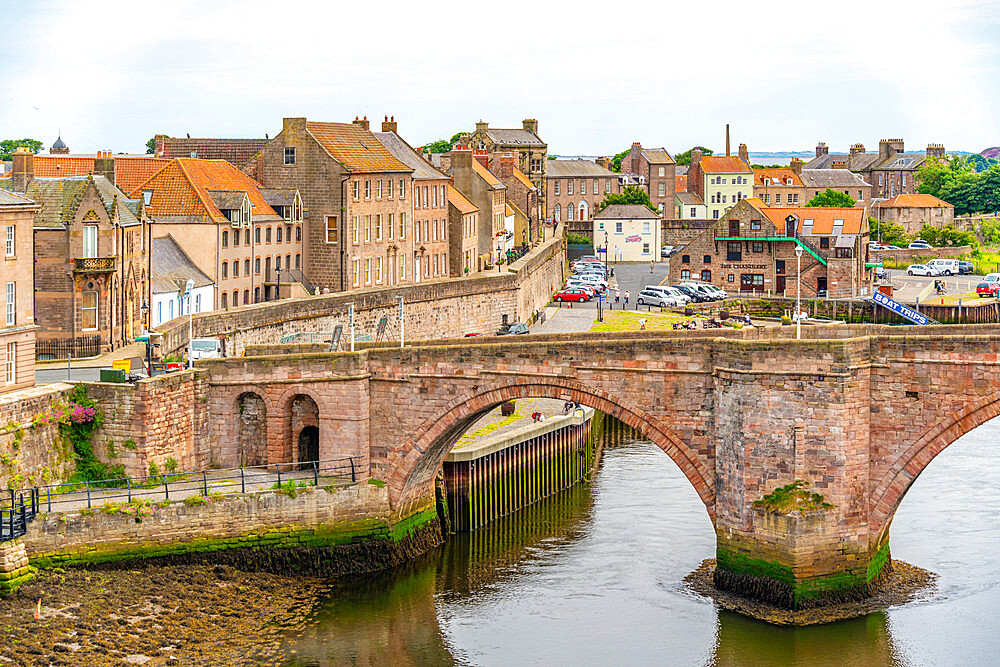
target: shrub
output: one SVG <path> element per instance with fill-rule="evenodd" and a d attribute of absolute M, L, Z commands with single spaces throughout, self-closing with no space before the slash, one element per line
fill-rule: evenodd
<path fill-rule="evenodd" d="M 178 469 L 179 465 L 178 461 L 172 457 L 168 457 L 165 462 L 164 466 L 165 470 L 169 473 L 174 473 Z"/>
<path fill-rule="evenodd" d="M 160 474 L 160 470 L 158 464 L 154 461 L 150 461 L 148 468 L 149 476 L 152 477 L 158 476 Z"/>

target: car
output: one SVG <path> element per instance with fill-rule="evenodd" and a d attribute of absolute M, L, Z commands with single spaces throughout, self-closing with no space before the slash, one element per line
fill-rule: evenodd
<path fill-rule="evenodd" d="M 692 301 L 692 298 L 678 290 L 669 286 L 659 285 L 648 285 L 643 288 L 643 291 L 651 291 L 659 293 L 674 300 L 678 306 L 682 306 L 686 305 Z"/>
<path fill-rule="evenodd" d="M 565 283 L 564 288 L 581 289 L 587 292 L 592 296 L 598 293 L 599 291 L 598 287 L 588 282 L 577 281 L 570 279 Z"/>
<path fill-rule="evenodd" d="M 724 297 L 717 292 L 712 290 L 710 285 L 703 283 L 685 282 L 687 283 L 681 283 L 695 290 L 708 297 L 708 301 L 715 301 L 722 300 Z"/>
<path fill-rule="evenodd" d="M 713 301 L 714 299 L 708 295 L 696 289 L 694 289 L 684 284 L 679 284 L 671 286 L 691 298 L 694 302 L 699 303 Z"/>
<path fill-rule="evenodd" d="M 898 250 L 902 249 L 900 247 L 895 245 L 888 244 L 883 246 L 886 250 Z"/>
<path fill-rule="evenodd" d="M 585 261 L 589 261 L 596 262 L 600 261 L 596 255 L 585 255 L 578 257 L 576 261 L 580 262 Z"/>
<path fill-rule="evenodd" d="M 963 261 L 959 261 L 959 275 L 971 275 L 974 271 L 974 266 L 971 262 Z"/>
<path fill-rule="evenodd" d="M 655 291 L 649 290 L 642 290 L 636 297 L 636 302 L 637 306 L 646 305 L 658 306 L 662 309 L 663 308 L 673 307 L 678 305 L 672 298 Z"/>
<path fill-rule="evenodd" d="M 596 286 L 600 286 L 601 289 L 607 289 L 608 284 L 605 280 L 598 276 L 589 274 L 577 276 L 578 281 L 585 282 L 592 284 Z"/>
<path fill-rule="evenodd" d="M 190 343 L 191 353 L 192 360 L 196 360 L 210 358 L 218 358 L 222 357 L 222 341 L 218 338 L 211 337 L 209 338 L 193 338 Z"/>
<path fill-rule="evenodd" d="M 978 284 L 976 290 L 979 297 L 991 297 L 996 298 L 1000 289 L 1000 282 L 989 282 L 983 281 Z"/>
<path fill-rule="evenodd" d="M 669 245 L 665 245 L 661 247 L 661 259 L 665 259 L 670 257 L 676 250 L 675 246 Z"/>
<path fill-rule="evenodd" d="M 582 302 L 590 301 L 591 296 L 588 292 L 581 288 L 571 287 L 567 287 L 555 293 L 553 300 L 557 302 L 569 301 Z"/>
<path fill-rule="evenodd" d="M 1000 283 L 1000 273 L 989 273 L 984 276 L 983 281 L 985 282 Z"/>
<path fill-rule="evenodd" d="M 573 272 L 575 273 L 598 272 L 603 274 L 607 272 L 603 264 L 581 264 L 574 267 Z"/>
<path fill-rule="evenodd" d="M 476 332 L 472 332 L 464 334 L 464 337 L 478 337 L 483 335 L 483 334 Z"/>
<path fill-rule="evenodd" d="M 910 249 L 932 249 L 932 246 L 928 242 L 920 240 L 921 241 L 915 241 L 909 244 L 908 247 Z"/>
<path fill-rule="evenodd" d="M 869 244 L 870 251 L 884 251 L 888 249 L 887 246 L 881 245 L 877 243 L 873 242 Z"/>
<path fill-rule="evenodd" d="M 703 286 L 712 292 L 717 294 L 720 300 L 726 299 L 728 295 L 723 289 L 715 285 L 710 284 L 706 284 Z"/>
<path fill-rule="evenodd" d="M 512 323 L 510 324 L 503 325 L 497 330 L 496 335 L 511 335 L 528 334 L 529 332 L 527 325 L 523 323 Z"/>
<path fill-rule="evenodd" d="M 937 269 L 928 265 L 920 264 L 914 264 L 907 267 L 906 274 L 909 276 L 937 276 L 941 275 L 940 271 Z"/>
<path fill-rule="evenodd" d="M 946 276 L 950 276 L 960 273 L 959 263 L 958 260 L 952 259 L 934 259 L 927 262 L 927 265 L 936 269 L 942 274 Z"/>

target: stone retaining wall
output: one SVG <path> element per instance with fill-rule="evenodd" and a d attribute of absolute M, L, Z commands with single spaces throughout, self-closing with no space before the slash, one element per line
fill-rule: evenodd
<path fill-rule="evenodd" d="M 5 488 L 22 488 L 65 478 L 73 472 L 72 454 L 68 445 L 59 437 L 58 420 L 48 418 L 64 401 L 72 385 L 59 384 L 21 390 L 0 396 L 0 487 Z"/>

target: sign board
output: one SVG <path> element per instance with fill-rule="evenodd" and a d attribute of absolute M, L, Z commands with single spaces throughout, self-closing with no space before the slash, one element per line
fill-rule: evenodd
<path fill-rule="evenodd" d="M 626 238 L 626 242 L 637 242 L 641 241 L 641 237 L 638 235 L 631 235 Z"/>
<path fill-rule="evenodd" d="M 127 359 L 122 360 L 115 360 L 112 365 L 113 369 L 121 370 L 127 372 L 131 372 L 131 361 Z"/>
<path fill-rule="evenodd" d="M 933 322 L 931 319 L 918 312 L 892 299 L 886 295 L 880 292 L 875 292 L 872 298 L 873 302 L 905 318 L 918 325 L 927 325 Z"/>
<path fill-rule="evenodd" d="M 376 338 L 379 340 L 386 330 L 388 319 L 386 315 L 383 315 L 380 319 L 377 325 L 376 334 Z"/>

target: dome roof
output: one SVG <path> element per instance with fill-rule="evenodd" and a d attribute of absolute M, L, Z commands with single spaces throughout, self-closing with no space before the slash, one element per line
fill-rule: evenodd
<path fill-rule="evenodd" d="M 53 149 L 66 149 L 67 147 L 61 138 L 61 134 L 57 139 L 52 146 Z"/>

